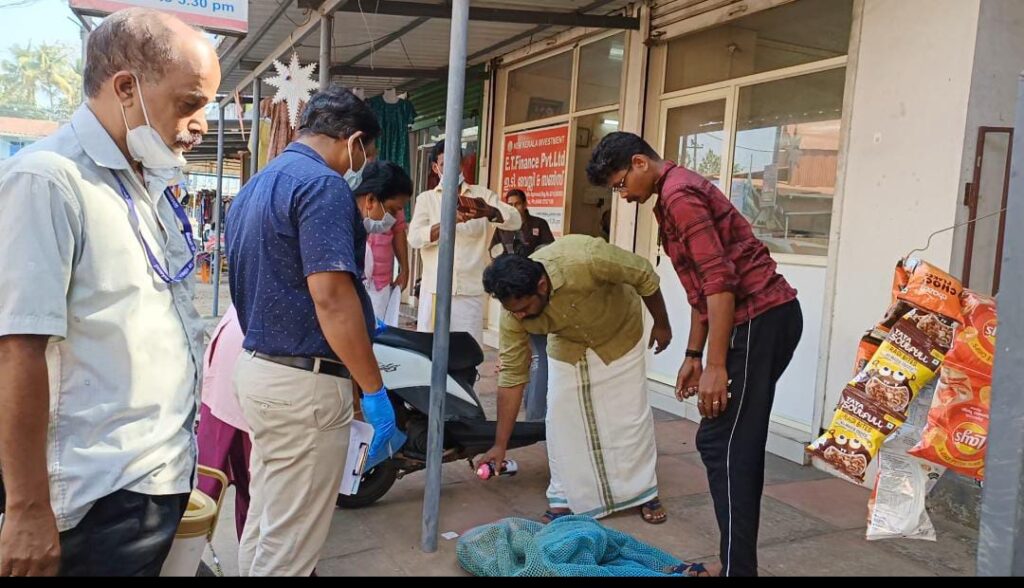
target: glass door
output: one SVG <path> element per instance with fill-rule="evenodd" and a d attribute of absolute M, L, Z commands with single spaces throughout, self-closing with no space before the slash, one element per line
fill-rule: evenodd
<path fill-rule="evenodd" d="M 722 179 L 730 177 L 732 145 L 731 110 L 733 106 L 732 88 L 720 90 L 667 100 L 661 102 L 659 144 L 661 155 L 702 175 L 728 195 L 729 182 Z M 658 239 L 652 239 L 649 259 L 656 265 L 673 332 L 685 334 L 689 331 L 690 309 L 686 295 L 671 264 L 660 246 Z M 673 346 L 659 355 L 648 353 L 648 377 L 670 386 L 674 385 L 677 372 L 683 360 L 684 346 Z M 693 408 L 695 400 L 691 399 L 686 402 Z"/>
<path fill-rule="evenodd" d="M 662 139 L 661 151 L 663 156 L 706 177 L 728 195 L 728 190 L 722 179 L 729 177 L 727 163 L 732 150 L 728 148 L 732 133 L 728 123 L 733 93 L 726 90 L 705 93 L 666 101 L 662 103 Z"/>
<path fill-rule="evenodd" d="M 731 110 L 733 106 L 733 93 L 730 88 L 662 101 L 661 107 L 660 152 L 663 157 L 702 175 L 717 186 L 728 197 L 731 191 L 730 181 L 722 180 L 733 176 L 725 170 L 732 169 L 732 145 Z M 660 248 L 655 239 L 650 259 L 659 259 L 661 254 Z"/>

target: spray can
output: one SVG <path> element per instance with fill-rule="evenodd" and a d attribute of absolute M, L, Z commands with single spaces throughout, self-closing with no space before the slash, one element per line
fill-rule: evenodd
<path fill-rule="evenodd" d="M 494 464 L 488 462 L 481 465 L 476 472 L 479 478 L 483 480 L 487 480 L 493 477 L 500 475 L 514 476 L 518 471 L 518 464 L 513 460 L 503 460 L 500 471 L 496 471 Z"/>

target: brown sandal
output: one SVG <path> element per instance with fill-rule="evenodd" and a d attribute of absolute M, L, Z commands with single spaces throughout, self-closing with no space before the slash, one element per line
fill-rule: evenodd
<path fill-rule="evenodd" d="M 641 515 L 644 521 L 650 524 L 661 524 L 667 521 L 667 514 L 658 498 L 654 498 L 640 506 Z"/>

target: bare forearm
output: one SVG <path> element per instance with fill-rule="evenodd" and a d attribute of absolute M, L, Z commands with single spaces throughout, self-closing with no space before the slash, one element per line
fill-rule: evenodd
<path fill-rule="evenodd" d="M 506 450 L 514 428 L 522 402 L 525 384 L 507 388 L 503 387 L 498 387 L 498 418 L 495 445 Z"/>
<path fill-rule="evenodd" d="M 707 324 L 704 323 L 700 314 L 696 309 L 691 309 L 690 329 L 687 350 L 703 351 L 707 340 L 708 330 Z"/>
<path fill-rule="evenodd" d="M 666 306 L 660 288 L 653 294 L 643 298 L 644 303 L 654 320 L 655 324 L 664 325 L 669 323 Z"/>
<path fill-rule="evenodd" d="M 393 241 L 393 246 L 394 252 L 399 264 L 399 268 L 401 272 L 408 272 L 409 268 L 408 241 L 406 233 L 403 230 L 395 233 Z"/>
<path fill-rule="evenodd" d="M 730 336 L 734 326 L 735 296 L 731 293 L 726 292 L 709 296 L 707 300 L 708 306 L 708 326 L 709 336 L 707 362 L 709 366 L 716 366 L 725 367 L 729 344 Z"/>
<path fill-rule="evenodd" d="M 8 511 L 13 511 L 35 507 L 50 507 L 46 448 L 49 408 L 49 391 L 48 374 L 45 356 L 47 336 L 7 336 L 0 338 L 0 373 L 5 374 L 0 380 L 0 468 L 2 466 Z"/>

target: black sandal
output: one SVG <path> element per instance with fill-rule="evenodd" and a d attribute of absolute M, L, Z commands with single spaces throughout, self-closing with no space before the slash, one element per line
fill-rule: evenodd
<path fill-rule="evenodd" d="M 665 570 L 667 574 L 680 574 L 689 577 L 709 577 L 710 574 L 704 565 L 700 563 L 688 563 L 684 562 L 676 566 L 671 566 Z"/>
<path fill-rule="evenodd" d="M 555 512 L 551 510 L 547 510 L 542 517 L 546 522 L 546 523 L 550 523 L 557 519 L 566 516 L 570 516 L 574 514 L 571 511 Z"/>

